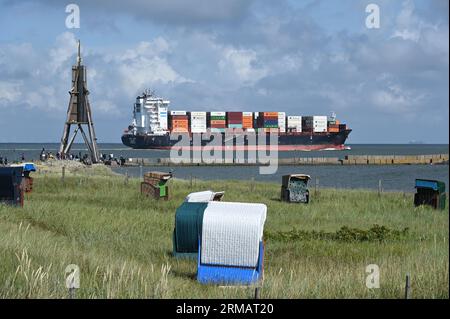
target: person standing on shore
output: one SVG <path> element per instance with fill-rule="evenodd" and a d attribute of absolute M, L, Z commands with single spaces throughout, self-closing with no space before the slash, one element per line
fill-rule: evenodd
<path fill-rule="evenodd" d="M 46 155 L 45 148 L 42 148 L 42 150 L 40 154 L 40 159 L 41 161 L 45 161 L 47 157 Z"/>

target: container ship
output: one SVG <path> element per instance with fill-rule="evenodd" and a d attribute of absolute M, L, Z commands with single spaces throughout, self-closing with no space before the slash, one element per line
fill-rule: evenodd
<path fill-rule="evenodd" d="M 171 139 L 171 134 L 179 137 L 183 135 L 190 143 L 182 145 L 193 149 L 199 146 L 193 141 L 200 141 L 202 148 L 215 139 L 211 136 L 222 134 L 222 148 L 228 150 L 230 147 L 235 150 L 241 148 L 248 150 L 263 148 L 270 144 L 270 136 L 275 132 L 278 142 L 278 151 L 342 150 L 346 148 L 345 142 L 351 131 L 346 125 L 337 120 L 334 113 L 329 116 L 310 116 L 288 115 L 284 112 L 253 112 L 197 111 L 169 110 L 170 101 L 157 97 L 150 90 L 137 97 L 134 105 L 132 122 L 124 132 L 122 136 L 123 145 L 136 149 L 170 149 L 181 140 Z M 209 135 L 211 139 L 205 139 L 205 135 Z M 261 137 L 267 141 L 260 141 Z M 238 140 L 239 135 L 243 136 Z M 229 136 L 233 139 L 231 142 Z"/>

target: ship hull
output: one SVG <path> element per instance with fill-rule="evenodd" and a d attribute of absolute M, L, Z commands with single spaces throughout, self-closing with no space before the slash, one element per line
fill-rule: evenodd
<path fill-rule="evenodd" d="M 153 149 L 168 150 L 175 146 L 178 149 L 192 149 L 190 150 L 202 149 L 206 146 L 219 150 L 261 150 L 276 149 L 279 151 L 294 151 L 298 150 L 303 151 L 326 150 L 343 150 L 346 139 L 352 130 L 349 129 L 334 133 L 327 132 L 321 133 L 277 133 L 277 144 L 270 146 L 270 134 L 265 135 L 266 141 L 262 143 L 257 143 L 259 135 L 254 133 L 246 133 L 246 135 L 236 138 L 229 138 L 223 133 L 216 133 L 216 136 L 222 137 L 222 142 L 215 145 L 211 143 L 211 139 L 202 140 L 201 134 L 192 134 L 184 133 L 185 135 L 179 138 L 184 138 L 185 143 L 180 143 L 177 139 L 171 140 L 170 135 L 138 135 L 126 134 L 122 135 L 122 143 L 127 146 L 136 149 Z"/>

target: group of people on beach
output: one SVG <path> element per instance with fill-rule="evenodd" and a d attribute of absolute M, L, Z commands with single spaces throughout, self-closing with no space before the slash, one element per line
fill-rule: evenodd
<path fill-rule="evenodd" d="M 0 166 L 7 166 L 9 162 L 7 157 L 6 156 L 4 157 L 0 155 Z M 24 153 L 22 153 L 20 159 L 23 163 L 25 160 L 25 158 Z"/>
<path fill-rule="evenodd" d="M 73 154 L 71 153 L 67 154 L 63 154 L 57 151 L 55 155 L 51 151 L 47 151 L 43 147 L 40 153 L 39 160 L 44 162 L 48 160 L 65 160 L 78 161 L 84 164 L 91 164 L 90 159 L 88 154 L 82 154 L 81 151 L 77 154 Z M 100 154 L 100 161 L 105 164 L 110 165 L 114 163 L 120 166 L 124 165 L 126 161 L 121 155 L 119 159 L 115 158 L 113 154 Z M 5 166 L 9 164 L 8 158 L 0 155 L 0 165 Z M 20 159 L 21 162 L 25 162 L 25 154 L 21 152 Z"/>
<path fill-rule="evenodd" d="M 88 153 L 83 155 L 80 151 L 78 154 L 67 153 L 69 154 L 63 154 L 58 151 L 54 157 L 53 152 L 46 152 L 44 147 L 40 155 L 40 160 L 45 161 L 50 159 L 63 160 L 68 160 L 79 161 L 85 164 L 90 164 L 90 159 Z M 104 163 L 110 165 L 113 161 L 119 165 L 125 165 L 125 159 L 121 156 L 119 159 L 115 158 L 113 154 L 103 154 L 103 152 L 100 156 L 100 161 Z"/>
<path fill-rule="evenodd" d="M 87 164 L 88 159 L 89 161 L 89 156 L 86 154 L 82 155 L 81 150 L 79 153 L 74 155 L 75 154 L 69 153 L 70 154 L 65 154 L 58 152 L 54 155 L 53 155 L 52 151 L 48 152 L 43 147 L 42 150 L 40 154 L 40 159 L 41 161 L 45 161 L 54 159 L 59 160 L 68 160 L 79 161 Z"/>

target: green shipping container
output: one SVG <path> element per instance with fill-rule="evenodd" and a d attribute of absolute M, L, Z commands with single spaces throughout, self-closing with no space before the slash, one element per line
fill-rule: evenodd
<path fill-rule="evenodd" d="M 198 240 L 201 234 L 202 230 L 203 215 L 208 203 L 185 202 L 176 210 L 175 221 L 175 228 L 173 234 L 173 253 L 175 257 L 181 257 L 196 258 L 198 251 Z"/>

